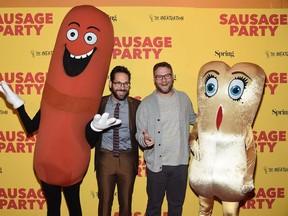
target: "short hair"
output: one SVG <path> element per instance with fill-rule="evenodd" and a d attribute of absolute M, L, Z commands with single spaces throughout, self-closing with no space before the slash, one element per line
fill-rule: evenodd
<path fill-rule="evenodd" d="M 113 82 L 115 78 L 115 74 L 118 73 L 124 73 L 128 75 L 128 78 L 130 82 L 131 76 L 131 74 L 129 70 L 127 70 L 129 69 L 123 66 L 115 66 L 110 73 L 110 80 Z"/>
<path fill-rule="evenodd" d="M 170 69 L 173 75 L 173 70 L 171 65 L 169 63 L 165 62 L 160 62 L 156 64 L 155 64 L 153 68 L 153 74 L 155 74 L 155 71 L 160 67 L 165 67 Z"/>

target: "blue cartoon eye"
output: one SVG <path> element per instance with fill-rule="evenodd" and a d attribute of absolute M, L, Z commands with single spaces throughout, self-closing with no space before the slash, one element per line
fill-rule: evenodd
<path fill-rule="evenodd" d="M 85 34 L 84 39 L 87 44 L 92 45 L 96 43 L 98 39 L 96 34 L 93 33 L 93 32 L 89 32 Z"/>
<path fill-rule="evenodd" d="M 69 29 L 66 35 L 67 39 L 71 41 L 75 41 L 78 37 L 78 31 L 75 29 Z"/>
<path fill-rule="evenodd" d="M 216 93 L 218 89 L 218 83 L 217 79 L 213 76 L 208 76 L 210 77 L 207 77 L 205 84 L 205 94 L 207 97 L 211 97 L 216 94 Z"/>
<path fill-rule="evenodd" d="M 245 84 L 242 79 L 235 78 L 237 79 L 232 80 L 229 85 L 228 89 L 228 93 L 231 99 L 236 100 L 236 101 L 240 100 L 245 88 Z"/>

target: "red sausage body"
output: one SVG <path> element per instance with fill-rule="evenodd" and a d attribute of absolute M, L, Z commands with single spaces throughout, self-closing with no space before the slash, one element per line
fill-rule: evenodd
<path fill-rule="evenodd" d="M 83 179 L 88 167 L 90 159 L 90 147 L 85 138 L 85 127 L 88 122 L 97 112 L 106 81 L 113 49 L 114 41 L 114 34 L 112 24 L 108 15 L 93 6 L 84 5 L 75 7 L 70 10 L 64 18 L 59 30 L 49 67 L 48 73 L 41 101 L 41 116 L 34 156 L 34 167 L 37 177 L 48 184 L 64 186 L 69 186 L 79 182 Z"/>

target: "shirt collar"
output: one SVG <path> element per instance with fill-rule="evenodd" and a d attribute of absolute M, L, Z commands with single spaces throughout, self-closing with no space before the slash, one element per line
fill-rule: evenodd
<path fill-rule="evenodd" d="M 120 103 L 120 106 L 123 106 L 127 104 L 128 102 L 127 101 L 127 97 L 125 100 L 121 101 L 118 102 L 118 101 L 113 100 L 112 95 L 110 95 L 109 99 L 112 104 L 113 107 L 115 107 L 117 103 Z"/>

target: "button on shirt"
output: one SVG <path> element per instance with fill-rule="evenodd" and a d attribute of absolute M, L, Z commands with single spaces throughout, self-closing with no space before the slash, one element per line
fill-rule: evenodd
<path fill-rule="evenodd" d="M 129 111 L 127 99 L 124 100 L 119 102 L 113 101 L 111 95 L 108 100 L 105 108 L 105 112 L 109 113 L 109 118 L 113 117 L 114 115 L 114 110 L 116 106 L 117 103 L 120 103 L 119 112 L 119 118 L 122 122 L 120 126 L 118 124 L 119 130 L 119 147 L 120 151 L 124 151 L 132 149 L 131 148 L 130 134 L 129 127 L 129 118 L 128 111 Z M 113 149 L 113 127 L 112 127 L 104 132 L 103 131 L 102 140 L 102 144 L 101 148 L 110 151 L 114 150 Z"/>

